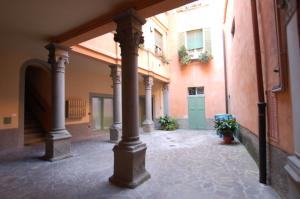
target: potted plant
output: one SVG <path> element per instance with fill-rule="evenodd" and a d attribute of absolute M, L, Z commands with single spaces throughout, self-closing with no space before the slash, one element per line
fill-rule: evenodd
<path fill-rule="evenodd" d="M 175 119 L 173 119 L 170 117 L 166 115 L 167 116 L 163 116 L 159 118 L 159 122 L 161 127 L 160 129 L 169 131 L 176 130 L 178 127 L 178 125 Z"/>
<path fill-rule="evenodd" d="M 220 119 L 215 121 L 215 127 L 217 131 L 218 134 L 222 136 L 225 144 L 231 144 L 234 139 L 233 134 L 234 136 L 234 132 L 237 130 L 238 126 L 238 123 L 237 125 L 236 119 L 232 118 L 233 119 Z"/>

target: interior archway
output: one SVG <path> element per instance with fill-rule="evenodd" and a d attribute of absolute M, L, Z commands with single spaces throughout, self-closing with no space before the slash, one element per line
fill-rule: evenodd
<path fill-rule="evenodd" d="M 47 131 L 49 131 L 50 126 L 51 122 L 51 78 L 50 67 L 48 63 L 40 60 L 30 60 L 25 62 L 23 66 L 21 71 L 20 106 L 20 126 L 22 141 L 23 145 L 29 145 L 36 144 L 44 142 L 44 138 Z"/>

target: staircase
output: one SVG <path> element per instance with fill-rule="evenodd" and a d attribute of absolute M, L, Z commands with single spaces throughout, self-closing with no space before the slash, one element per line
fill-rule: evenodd
<path fill-rule="evenodd" d="M 45 139 L 45 132 L 40 123 L 35 119 L 31 113 L 26 113 L 25 119 L 24 130 L 24 145 L 32 145 L 44 143 Z"/>

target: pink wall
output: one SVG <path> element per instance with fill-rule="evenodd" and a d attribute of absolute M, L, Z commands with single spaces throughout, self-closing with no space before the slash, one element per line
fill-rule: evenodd
<path fill-rule="evenodd" d="M 226 43 L 227 51 L 231 51 L 230 55 L 227 56 L 228 92 L 230 96 L 229 102 L 230 112 L 236 116 L 238 122 L 253 132 L 258 132 L 257 111 L 257 96 L 255 60 L 255 51 L 253 44 L 254 40 L 253 37 L 251 13 L 250 1 L 241 2 L 237 1 L 234 1 L 234 6 L 232 1 L 229 1 L 228 7 L 233 6 L 235 23 L 235 31 L 234 38 L 231 34 L 231 29 L 233 21 L 233 16 L 227 16 L 225 27 L 226 37 Z M 234 12 L 237 10 L 243 10 L 243 12 Z"/>
<path fill-rule="evenodd" d="M 226 21 L 224 25 L 226 45 L 226 50 L 228 73 L 228 93 L 230 97 L 229 103 L 230 107 L 230 112 L 236 116 L 239 123 L 258 136 L 257 102 L 258 102 L 256 83 L 255 53 L 254 44 L 252 24 L 251 7 L 250 1 L 243 2 L 239 1 L 229 0 L 227 7 Z M 280 64 L 278 61 L 279 52 L 278 51 L 273 0 L 267 0 L 263 1 L 258 1 L 258 8 L 261 52 L 264 80 L 264 88 L 266 93 L 270 93 L 271 89 L 279 82 L 278 74 L 273 72 L 274 68 Z M 273 123 L 278 126 L 277 137 L 275 141 L 269 137 L 269 142 L 287 152 L 293 152 L 292 135 L 291 106 L 289 87 L 284 92 L 274 93 L 277 101 L 273 107 L 266 94 L 266 101 L 269 106 L 269 112 L 278 110 L 275 115 L 275 119 L 268 115 L 270 119 L 271 123 L 269 123 L 268 132 L 270 132 L 272 122 Z M 231 33 L 234 18 L 235 24 L 235 31 L 234 38 Z"/>
<path fill-rule="evenodd" d="M 172 11 L 168 13 L 169 20 L 168 49 L 168 56 L 171 60 L 170 65 L 170 115 L 177 118 L 187 118 L 188 114 L 187 87 L 194 87 L 205 86 L 205 109 L 207 118 L 213 118 L 215 114 L 221 113 L 225 113 L 225 93 L 224 72 L 223 53 L 222 30 L 218 24 L 210 22 L 210 7 L 205 7 L 203 8 L 198 8 L 191 11 L 176 13 L 176 11 Z M 214 59 L 207 64 L 204 64 L 198 61 L 194 61 L 187 65 L 180 64 L 178 60 L 178 50 L 180 47 L 178 44 L 178 32 L 180 32 L 207 27 L 211 27 L 212 47 L 212 52 Z M 208 19 L 206 20 L 190 20 L 196 18 L 192 16 L 196 16 L 200 19 Z"/>

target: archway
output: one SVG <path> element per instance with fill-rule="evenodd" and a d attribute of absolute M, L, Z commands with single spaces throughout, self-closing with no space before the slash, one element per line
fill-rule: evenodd
<path fill-rule="evenodd" d="M 50 65 L 46 62 L 41 60 L 33 59 L 25 62 L 22 67 L 21 71 L 20 86 L 20 119 L 19 117 L 21 135 L 20 137 L 22 145 L 28 145 L 40 143 L 44 142 L 45 133 L 49 130 L 51 122 L 51 72 L 50 74 L 51 69 Z"/>

